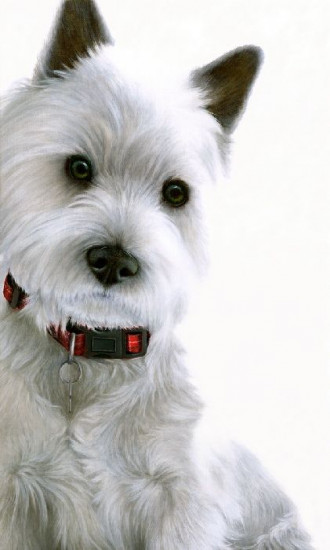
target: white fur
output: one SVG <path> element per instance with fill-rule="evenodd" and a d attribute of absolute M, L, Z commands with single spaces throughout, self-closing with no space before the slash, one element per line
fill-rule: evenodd
<path fill-rule="evenodd" d="M 1 298 L 0 435 L 1 440 L 0 479 L 0 549 L 5 550 L 226 550 L 311 550 L 308 538 L 297 524 L 294 508 L 250 454 L 232 443 L 214 450 L 203 429 L 203 407 L 189 379 L 184 353 L 175 336 L 176 326 L 184 313 L 192 284 L 205 265 L 205 232 L 203 226 L 203 188 L 217 180 L 219 172 L 219 147 L 225 148 L 225 140 L 215 119 L 203 108 L 203 96 L 189 87 L 188 82 L 141 82 L 142 77 L 120 70 L 112 50 L 102 49 L 60 78 L 41 83 L 28 83 L 6 100 L 2 114 L 1 233 L 2 280 L 8 269 L 30 295 L 29 304 L 20 312 L 13 312 Z M 71 418 L 67 413 L 68 393 L 57 372 L 68 353 L 46 333 L 49 324 L 65 325 L 69 318 L 91 327 L 146 326 L 152 334 L 146 357 L 126 360 L 79 359 L 84 377 L 74 388 L 74 409 Z M 136 279 L 104 289 L 90 271 L 84 256 L 87 249 L 107 242 L 118 243 L 140 261 L 141 269 Z M 81 152 L 92 159 L 96 170 L 95 184 L 84 190 L 67 179 L 63 167 L 66 157 Z M 172 209 L 161 201 L 162 182 L 175 175 L 190 184 L 190 201 L 183 209 Z"/>

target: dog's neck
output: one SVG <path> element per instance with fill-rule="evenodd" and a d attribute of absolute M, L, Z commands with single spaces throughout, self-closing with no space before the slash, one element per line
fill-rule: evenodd
<path fill-rule="evenodd" d="M 59 374 L 61 367 L 68 359 L 68 352 L 45 331 L 40 330 L 23 311 L 19 313 L 12 310 L 6 301 L 2 300 L 0 306 L 0 327 L 2 338 L 0 357 L 0 374 L 6 384 L 16 384 L 18 388 L 23 384 L 28 388 L 32 395 L 40 396 L 45 407 L 58 407 L 69 419 L 92 406 L 110 400 L 114 408 L 118 402 L 118 414 L 123 407 L 123 414 L 132 408 L 138 396 L 142 395 L 144 400 L 167 402 L 173 400 L 177 403 L 181 403 L 193 420 L 199 416 L 201 404 L 190 381 L 190 376 L 185 364 L 182 346 L 178 341 L 173 328 L 161 327 L 153 332 L 146 355 L 131 360 L 76 357 L 75 359 L 82 368 L 82 377 L 73 387 L 72 415 L 68 414 L 69 405 L 68 386 L 62 382 Z"/>
<path fill-rule="evenodd" d="M 144 356 L 136 356 L 129 359 L 103 359 L 96 357 L 73 356 L 73 362 L 81 366 L 82 372 L 81 379 L 74 385 L 72 410 L 74 414 L 105 398 L 109 398 L 120 390 L 127 394 L 127 407 L 131 407 L 132 396 L 141 393 L 152 396 L 161 389 L 161 393 L 176 393 L 178 401 L 184 394 L 187 398 L 186 409 L 199 411 L 200 404 L 189 381 L 189 374 L 183 361 L 182 348 L 176 338 L 174 328 L 166 325 L 154 330 Z M 68 412 L 68 384 L 63 384 L 60 374 L 61 366 L 68 362 L 69 352 L 52 337 L 47 330 L 40 330 L 26 313 L 24 307 L 16 311 L 10 306 L 7 299 L 0 304 L 0 321 L 3 344 L 0 355 L 0 369 L 5 377 L 12 379 L 12 383 L 25 383 L 33 394 L 38 394 L 52 405 L 60 406 L 63 412 Z M 29 299 L 25 292 L 24 298 Z"/>
<path fill-rule="evenodd" d="M 61 326 L 56 327 L 52 325 L 48 327 L 48 333 L 68 351 L 71 356 L 81 356 L 89 358 L 118 359 L 131 359 L 144 356 L 147 350 L 150 336 L 148 330 L 142 327 L 107 329 L 102 329 L 96 328 L 95 330 L 82 326 L 73 326 L 69 323 L 64 330 Z M 15 311 L 19 311 L 25 308 L 30 298 L 23 288 L 19 286 L 11 274 L 9 272 L 5 279 L 3 290 L 3 294 L 9 305 Z"/>

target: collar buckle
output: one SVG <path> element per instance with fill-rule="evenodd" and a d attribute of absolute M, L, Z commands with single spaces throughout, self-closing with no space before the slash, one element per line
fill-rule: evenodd
<path fill-rule="evenodd" d="M 147 350 L 149 338 L 149 332 L 145 329 L 140 327 L 135 329 L 122 329 L 96 330 L 89 330 L 85 332 L 85 357 L 94 357 L 114 359 L 126 359 L 144 356 Z"/>

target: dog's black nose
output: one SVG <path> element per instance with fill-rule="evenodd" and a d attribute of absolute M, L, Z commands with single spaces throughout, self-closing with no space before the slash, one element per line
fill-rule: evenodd
<path fill-rule="evenodd" d="M 139 270 L 139 263 L 135 257 L 127 253 L 119 247 L 115 246 L 98 246 L 89 249 L 87 252 L 87 262 L 91 270 L 97 279 L 104 285 L 110 285 L 118 283 L 136 275 Z"/>

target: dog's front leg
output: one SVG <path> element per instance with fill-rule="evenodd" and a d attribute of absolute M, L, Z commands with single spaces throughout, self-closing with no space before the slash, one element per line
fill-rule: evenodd
<path fill-rule="evenodd" d="M 158 466 L 157 471 L 142 474 L 131 470 L 119 475 L 108 472 L 99 495 L 100 513 L 109 540 L 116 550 L 225 550 L 224 537 L 225 529 L 223 516 L 211 495 L 207 494 L 203 485 L 192 472 L 187 464 L 185 473 L 179 466 L 175 469 L 172 464 L 171 468 Z"/>
<path fill-rule="evenodd" d="M 65 438 L 55 438 L 54 442 L 48 441 L 48 446 L 33 448 L 33 443 L 27 443 L 26 448 L 20 447 L 20 440 L 16 440 L 15 445 L 17 452 L 8 453 L 6 460 L 0 467 L 0 550 L 44 550 L 48 549 L 87 550 L 110 550 L 110 546 L 105 543 L 93 512 L 88 489 L 83 478 L 76 469 Z"/>
<path fill-rule="evenodd" d="M 183 482 L 178 483 L 176 489 L 168 486 L 158 487 L 159 495 L 156 501 L 151 502 L 149 513 L 146 523 L 146 529 L 145 550 L 220 550 L 225 548 L 222 535 L 223 531 L 222 518 L 217 517 L 216 509 L 212 507 L 194 479 L 187 479 Z"/>
<path fill-rule="evenodd" d="M 0 369 L 1 385 L 0 394 L 0 550 L 53 550 L 57 549 L 78 550 L 109 550 L 109 545 L 105 544 L 93 513 L 88 487 L 70 447 L 65 418 L 58 410 L 45 400 L 33 395 L 24 382 L 23 377 Z"/>
<path fill-rule="evenodd" d="M 130 531 L 129 544 L 127 538 L 123 548 L 135 550 L 224 550 L 226 547 L 223 541 L 224 537 L 224 527 L 223 518 L 212 501 L 194 477 L 173 471 L 171 474 L 164 472 L 158 476 L 153 476 L 136 479 L 135 486 L 129 488 L 129 498 L 126 502 L 125 510 L 121 515 L 121 521 L 124 521 L 123 531 Z"/>

